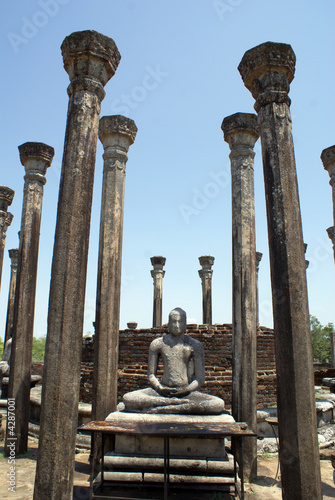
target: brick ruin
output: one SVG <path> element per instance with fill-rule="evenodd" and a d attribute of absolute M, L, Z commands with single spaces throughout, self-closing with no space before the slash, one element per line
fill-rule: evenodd
<path fill-rule="evenodd" d="M 202 391 L 223 398 L 227 409 L 231 409 L 232 389 L 232 328 L 231 324 L 201 325 L 189 324 L 187 328 L 187 334 L 197 339 L 203 344 L 205 352 L 206 378 Z M 130 391 L 144 388 L 148 386 L 147 369 L 148 352 L 151 341 L 167 332 L 167 325 L 163 327 L 133 330 L 128 329 L 120 331 L 119 340 L 118 400 L 120 401 L 123 394 Z M 257 333 L 257 408 L 276 406 L 277 399 L 276 390 L 276 372 L 274 338 L 273 330 L 261 326 Z M 94 336 L 84 338 L 81 371 L 80 400 L 87 403 L 92 403 L 94 343 Z"/>

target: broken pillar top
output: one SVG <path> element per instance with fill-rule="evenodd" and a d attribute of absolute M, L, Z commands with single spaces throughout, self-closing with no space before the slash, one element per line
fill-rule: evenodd
<path fill-rule="evenodd" d="M 224 140 L 228 143 L 231 148 L 237 145 L 243 144 L 248 146 L 253 147 L 255 143 L 259 136 L 259 130 L 257 122 L 257 118 L 256 114 L 244 113 L 239 112 L 232 115 L 225 117 L 222 123 L 221 128 L 223 132 L 224 136 Z"/>
<path fill-rule="evenodd" d="M 9 227 L 11 224 L 13 220 L 14 216 L 11 212 L 7 212 L 5 222 L 5 226 Z"/>
<path fill-rule="evenodd" d="M 244 55 L 238 67 L 240 74 L 245 85 L 257 101 L 258 108 L 270 102 L 285 102 L 290 105 L 290 101 L 287 95 L 289 91 L 289 85 L 294 77 L 296 58 L 292 47 L 288 44 L 272 42 L 266 42 L 247 51 Z"/>
<path fill-rule="evenodd" d="M 335 173 L 335 145 L 334 145 L 323 150 L 321 154 L 321 159 L 324 167 L 328 172 L 331 178 Z"/>
<path fill-rule="evenodd" d="M 0 185 L 0 210 L 3 211 L 7 212 L 8 206 L 10 206 L 13 200 L 14 195 L 15 191 L 10 188 L 9 187 Z"/>
<path fill-rule="evenodd" d="M 326 229 L 328 236 L 334 245 L 334 226 L 332 226 Z"/>
<path fill-rule="evenodd" d="M 103 143 L 104 147 L 115 145 L 121 143 L 120 145 L 122 145 L 128 149 L 130 145 L 134 143 L 138 129 L 134 121 L 128 118 L 121 115 L 114 115 L 110 116 L 105 116 L 100 119 L 99 126 L 99 140 Z"/>
<path fill-rule="evenodd" d="M 98 81 L 104 86 L 113 76 L 120 62 L 121 56 L 114 41 L 110 38 L 90 29 L 85 31 L 75 32 L 66 37 L 61 45 L 64 67 L 68 74 L 71 82 L 76 78 L 81 77 L 92 77 Z"/>

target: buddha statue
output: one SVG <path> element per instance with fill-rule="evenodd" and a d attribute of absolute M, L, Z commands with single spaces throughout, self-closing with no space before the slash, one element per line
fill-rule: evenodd
<path fill-rule="evenodd" d="M 169 333 L 152 341 L 149 348 L 148 371 L 148 376 L 150 387 L 126 393 L 123 397 L 123 402 L 125 406 L 125 411 L 134 412 L 170 414 L 217 415 L 222 413 L 224 409 L 224 401 L 217 397 L 203 393 L 198 390 L 203 384 L 205 380 L 204 348 L 200 342 L 186 334 L 186 314 L 184 310 L 177 308 L 171 311 L 169 315 L 168 329 Z M 159 358 L 163 363 L 163 374 L 160 380 L 157 376 Z"/>

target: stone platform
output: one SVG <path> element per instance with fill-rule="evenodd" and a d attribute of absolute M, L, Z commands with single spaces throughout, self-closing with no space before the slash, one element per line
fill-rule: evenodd
<path fill-rule="evenodd" d="M 132 413 L 121 411 L 117 411 L 110 414 L 105 421 L 111 421 L 122 424 L 127 423 L 146 424 L 150 419 L 150 424 L 164 424 L 173 426 L 179 424 L 195 424 L 199 426 L 206 424 L 213 424 L 217 423 L 226 424 L 230 424 L 235 422 L 234 418 L 227 412 L 220 415 L 210 415 L 206 416 L 190 415 L 170 415 L 137 413 Z M 224 438 L 193 437 L 189 436 L 177 437 L 170 438 L 170 456 L 177 458 L 189 458 L 216 459 L 226 459 L 225 442 Z M 120 434 L 116 436 L 114 454 L 129 454 L 145 456 L 163 456 L 163 438 L 144 435 Z"/>

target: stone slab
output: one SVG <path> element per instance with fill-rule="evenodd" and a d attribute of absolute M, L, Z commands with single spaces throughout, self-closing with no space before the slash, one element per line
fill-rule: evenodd
<path fill-rule="evenodd" d="M 220 415 L 208 415 L 204 416 L 194 415 L 171 415 L 119 412 L 112 412 L 105 420 L 120 423 L 146 423 L 150 417 L 151 423 L 163 423 L 167 425 L 186 424 L 224 423 L 226 424 L 235 422 L 234 418 L 227 412 Z M 170 455 L 174 457 L 186 457 L 223 458 L 226 456 L 224 438 L 212 438 L 176 437 L 170 439 Z M 115 446 L 115 453 L 121 453 L 163 456 L 163 438 L 147 436 L 136 436 L 129 434 L 124 434 L 120 435 L 116 435 Z"/>

